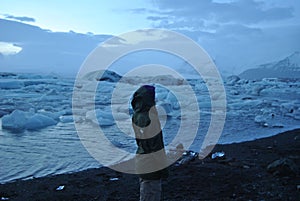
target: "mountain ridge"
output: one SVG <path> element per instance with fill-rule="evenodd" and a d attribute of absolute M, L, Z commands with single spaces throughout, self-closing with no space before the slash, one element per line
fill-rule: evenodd
<path fill-rule="evenodd" d="M 281 60 L 273 62 L 262 64 L 254 68 L 251 68 L 244 71 L 240 74 L 239 75 L 240 78 L 253 80 L 257 80 L 265 78 L 300 78 L 300 55 L 299 51 L 295 51 L 294 53 Z"/>

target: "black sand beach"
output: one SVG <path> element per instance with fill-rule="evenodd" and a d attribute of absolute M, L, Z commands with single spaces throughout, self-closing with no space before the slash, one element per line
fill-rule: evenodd
<path fill-rule="evenodd" d="M 242 143 L 235 143 L 227 145 L 217 145 L 212 152 L 224 151 L 226 157 L 214 160 L 209 156 L 202 160 L 198 159 L 181 166 L 170 166 L 170 177 L 163 184 L 163 200 L 172 201 L 215 200 L 300 200 L 300 174 L 299 170 L 300 162 L 300 129 L 279 134 L 275 136 Z M 66 201 L 121 200 L 138 200 L 139 194 L 138 176 L 119 173 L 108 168 L 101 168 L 97 169 L 92 169 L 76 173 L 51 176 L 23 181 L 21 180 L 0 185 L 0 200 L 16 200 L 23 201 L 40 200 Z M 61 190 L 57 190 L 58 186 L 63 186 Z"/>

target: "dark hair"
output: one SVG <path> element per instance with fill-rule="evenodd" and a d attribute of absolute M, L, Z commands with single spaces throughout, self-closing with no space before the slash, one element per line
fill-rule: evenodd
<path fill-rule="evenodd" d="M 131 102 L 132 107 L 135 112 L 148 111 L 149 111 L 150 108 L 155 105 L 155 87 L 150 85 L 144 85 L 134 92 Z"/>
<path fill-rule="evenodd" d="M 146 89 L 149 94 L 153 99 L 154 101 L 155 99 L 155 87 L 151 85 L 144 85 L 140 87 L 146 88 Z"/>

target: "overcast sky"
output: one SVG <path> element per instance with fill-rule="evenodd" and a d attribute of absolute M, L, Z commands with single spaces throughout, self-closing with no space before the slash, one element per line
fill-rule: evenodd
<path fill-rule="evenodd" d="M 251 0 L 139 0 L 130 1 L 118 0 L 87 0 L 83 1 L 63 0 L 42 1 L 36 0 L 21 1 L 17 0 L 0 0 L 0 17 L 5 19 L 16 20 L 50 30 L 67 32 L 72 31 L 83 33 L 91 32 L 95 34 L 109 34 L 118 35 L 125 32 L 143 28 L 163 28 L 181 32 L 198 42 L 211 56 L 222 69 L 229 72 L 238 73 L 245 69 L 262 63 L 280 60 L 296 51 L 300 51 L 300 0 L 263 0 L 259 1 Z"/>

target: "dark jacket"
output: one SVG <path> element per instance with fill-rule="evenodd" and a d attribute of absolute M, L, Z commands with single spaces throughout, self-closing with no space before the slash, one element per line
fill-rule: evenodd
<path fill-rule="evenodd" d="M 132 119 L 132 125 L 135 133 L 137 146 L 138 146 L 136 153 L 136 168 L 137 172 L 142 172 L 146 174 L 142 174 L 138 173 L 141 178 L 149 180 L 155 180 L 168 177 L 168 170 L 165 168 L 155 171 L 147 171 L 147 168 L 151 169 L 157 167 L 166 166 L 166 162 L 167 160 L 165 152 L 164 147 L 162 132 L 159 120 L 157 111 L 155 105 L 155 88 L 152 86 L 146 85 L 139 88 L 134 94 L 131 103 L 134 112 Z"/>

